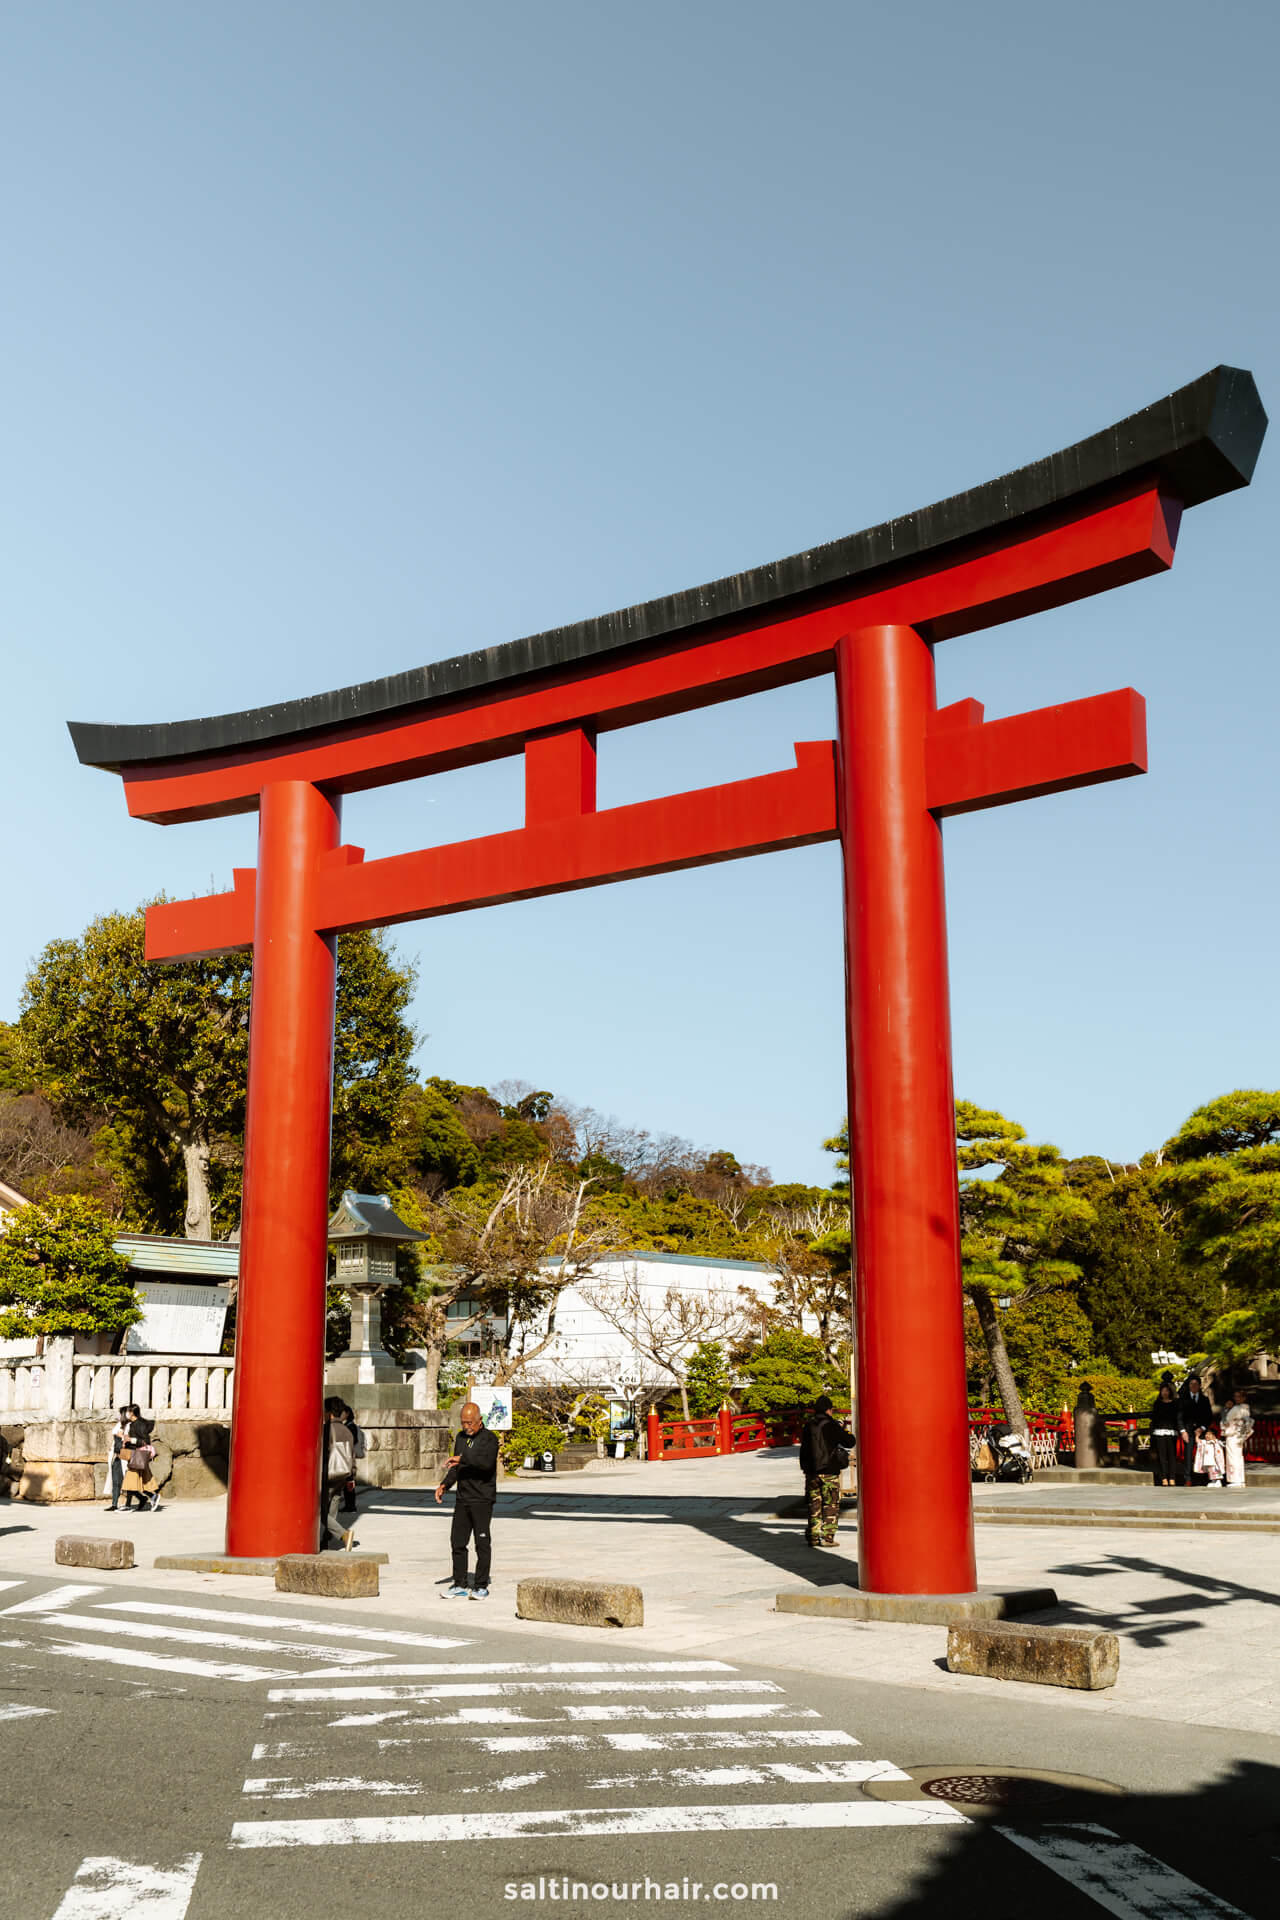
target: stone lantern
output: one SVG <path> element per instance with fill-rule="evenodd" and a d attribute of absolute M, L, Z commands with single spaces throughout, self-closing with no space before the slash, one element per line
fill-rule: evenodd
<path fill-rule="evenodd" d="M 386 1287 L 396 1285 L 396 1247 L 428 1238 L 399 1218 L 386 1195 L 363 1195 L 347 1190 L 329 1223 L 328 1238 L 336 1253 L 334 1284 L 348 1295 L 351 1305 L 351 1335 L 349 1348 L 326 1367 L 326 1384 L 339 1390 L 355 1411 L 412 1408 L 413 1394 L 404 1372 L 382 1347 L 380 1298 Z"/>

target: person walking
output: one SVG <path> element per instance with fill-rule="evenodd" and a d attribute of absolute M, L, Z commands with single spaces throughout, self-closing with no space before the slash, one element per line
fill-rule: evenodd
<path fill-rule="evenodd" d="M 338 1513 L 347 1485 L 354 1472 L 354 1439 L 342 1416 L 345 1405 L 338 1396 L 328 1396 L 324 1403 L 325 1418 L 322 1431 L 322 1528 L 320 1552 L 331 1546 L 347 1551 L 352 1549 L 354 1529 L 340 1525 Z"/>
<path fill-rule="evenodd" d="M 115 1512 L 119 1510 L 125 1467 L 125 1454 L 128 1446 L 129 1408 L 121 1407 L 118 1411 L 118 1419 L 108 1438 L 107 1464 L 108 1468 L 108 1487 L 111 1497 L 106 1511 Z"/>
<path fill-rule="evenodd" d="M 841 1474 L 847 1469 L 855 1442 L 852 1431 L 841 1426 L 831 1413 L 832 1402 L 829 1396 L 819 1396 L 803 1425 L 800 1446 L 800 1465 L 805 1478 L 807 1509 L 806 1543 L 812 1548 L 825 1549 L 834 1546 L 838 1527 L 841 1493 L 840 1486 Z"/>
<path fill-rule="evenodd" d="M 1177 1464 L 1177 1444 L 1181 1430 L 1180 1411 L 1171 1382 L 1162 1382 L 1149 1417 L 1150 1444 L 1156 1460 L 1155 1477 L 1157 1484 L 1168 1487 L 1176 1484 Z"/>
<path fill-rule="evenodd" d="M 126 1512 L 132 1510 L 132 1503 L 136 1498 L 138 1511 L 155 1511 L 159 1503 L 159 1488 L 151 1471 L 156 1451 L 151 1441 L 152 1424 L 141 1415 L 139 1407 L 134 1403 L 125 1410 L 129 1417 L 126 1439 L 122 1446 L 122 1456 L 128 1461 L 122 1484 Z"/>
<path fill-rule="evenodd" d="M 491 1528 L 497 1489 L 497 1469 L 500 1447 L 497 1435 L 484 1429 L 480 1408 L 469 1400 L 461 1410 L 459 1431 L 444 1478 L 435 1490 L 436 1503 L 442 1502 L 445 1492 L 455 1488 L 455 1504 L 450 1535 L 452 1562 L 452 1584 L 441 1597 L 448 1599 L 487 1600 L 491 1570 Z M 474 1534 L 476 1559 L 474 1588 L 468 1588 L 468 1544 Z"/>
<path fill-rule="evenodd" d="M 1245 1473 L 1245 1446 L 1253 1430 L 1254 1422 L 1245 1389 L 1237 1388 L 1233 1393 L 1232 1402 L 1224 1414 L 1220 1424 L 1226 1467 L 1225 1488 L 1243 1490 L 1246 1484 Z"/>
<path fill-rule="evenodd" d="M 344 1401 L 341 1411 L 341 1419 L 351 1433 L 353 1445 L 353 1472 L 344 1485 L 341 1513 L 352 1516 L 353 1522 L 357 1512 L 357 1485 L 355 1465 L 366 1457 L 367 1445 L 363 1431 L 356 1422 L 353 1409 Z"/>

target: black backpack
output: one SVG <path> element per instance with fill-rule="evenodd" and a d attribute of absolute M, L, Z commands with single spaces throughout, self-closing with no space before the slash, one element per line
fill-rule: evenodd
<path fill-rule="evenodd" d="M 832 1445 L 827 1432 L 828 1425 L 832 1423 L 830 1414 L 811 1416 L 810 1434 L 815 1473 L 820 1477 L 842 1473 L 850 1466 L 850 1454 L 842 1444 Z"/>

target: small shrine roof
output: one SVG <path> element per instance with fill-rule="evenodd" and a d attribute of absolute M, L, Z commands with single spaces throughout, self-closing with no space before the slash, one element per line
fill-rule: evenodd
<path fill-rule="evenodd" d="M 330 1242 L 360 1240 L 375 1238 L 399 1242 L 421 1242 L 430 1236 L 413 1228 L 397 1215 L 387 1195 L 366 1195 L 347 1190 L 329 1222 L 327 1238 Z"/>

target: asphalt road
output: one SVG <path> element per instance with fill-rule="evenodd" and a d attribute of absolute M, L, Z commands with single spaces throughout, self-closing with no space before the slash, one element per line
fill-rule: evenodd
<path fill-rule="evenodd" d="M 389 1920 L 421 1920 L 426 1913 L 606 1912 L 764 1909 L 800 1917 L 936 1915 L 937 1920 L 1097 1920 L 1104 1912 L 1146 1920 L 1263 1920 L 1280 1909 L 1280 1739 L 1054 1708 L 845 1681 L 629 1649 L 626 1634 L 536 1644 L 505 1631 L 495 1603 L 441 1603 L 438 1620 L 400 1624 L 274 1596 L 161 1592 L 86 1574 L 58 1580 L 0 1574 L 0 1723 L 4 1737 L 0 1920 L 313 1920 L 321 1905 Z M 991 1806 L 990 1771 L 1006 1772 L 1013 1801 Z M 975 1784 L 927 1792 L 937 1775 Z"/>

